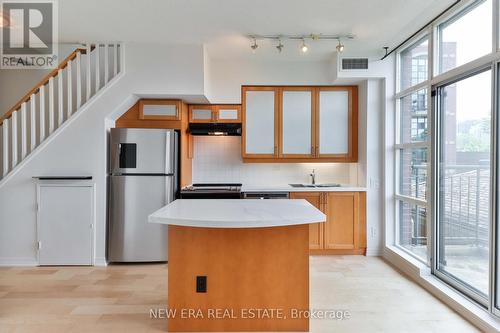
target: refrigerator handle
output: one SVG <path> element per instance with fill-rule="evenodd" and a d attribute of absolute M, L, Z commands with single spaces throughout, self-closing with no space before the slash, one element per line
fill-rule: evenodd
<path fill-rule="evenodd" d="M 166 174 L 173 174 L 174 172 L 174 168 L 173 149 L 174 151 L 173 144 L 172 132 L 173 131 L 170 130 L 166 131 L 165 154 L 165 162 Z"/>
<path fill-rule="evenodd" d="M 169 176 L 165 177 L 165 197 L 166 201 L 165 203 L 166 205 L 170 203 L 174 200 L 174 186 L 173 181 L 174 177 L 172 176 Z"/>
<path fill-rule="evenodd" d="M 121 143 L 118 143 L 117 146 L 118 153 L 116 154 L 114 154 L 115 161 L 113 170 L 112 171 L 114 174 L 118 168 L 119 170 L 120 168 L 120 164 L 122 151 L 122 147 Z"/>

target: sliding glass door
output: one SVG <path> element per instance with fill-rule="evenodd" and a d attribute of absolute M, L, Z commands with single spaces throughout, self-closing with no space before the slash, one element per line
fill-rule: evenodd
<path fill-rule="evenodd" d="M 486 304 L 489 292 L 489 240 L 491 212 L 491 188 L 492 174 L 491 170 L 492 152 L 491 146 L 492 138 L 492 88 L 491 69 L 488 68 L 443 85 L 437 88 L 437 100 L 438 124 L 436 136 L 437 142 L 437 201 L 436 274 L 448 282 L 482 303 Z"/>

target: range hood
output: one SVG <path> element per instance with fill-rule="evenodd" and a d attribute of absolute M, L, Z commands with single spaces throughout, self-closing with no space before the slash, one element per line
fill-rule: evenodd
<path fill-rule="evenodd" d="M 241 123 L 189 123 L 189 132 L 191 135 L 204 136 L 241 136 Z"/>

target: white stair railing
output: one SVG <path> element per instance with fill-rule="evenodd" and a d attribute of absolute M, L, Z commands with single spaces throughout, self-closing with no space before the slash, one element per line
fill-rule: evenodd
<path fill-rule="evenodd" d="M 2 151 L 2 174 L 3 178 L 10 172 L 24 159 L 32 153 L 35 149 L 76 112 L 122 70 L 121 51 L 121 43 L 88 43 L 73 52 L 30 91 L 12 108 L 0 118 L 0 136 Z"/>

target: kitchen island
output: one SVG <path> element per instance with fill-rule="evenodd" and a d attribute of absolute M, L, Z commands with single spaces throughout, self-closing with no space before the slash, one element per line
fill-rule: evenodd
<path fill-rule="evenodd" d="M 307 314 L 309 310 L 309 223 L 325 222 L 325 215 L 305 200 L 248 200 L 200 199 L 184 200 L 180 199 L 173 202 L 149 216 L 149 222 L 169 224 L 168 245 L 168 307 L 170 315 L 167 322 L 169 332 L 192 331 L 309 331 L 309 321 Z"/>

